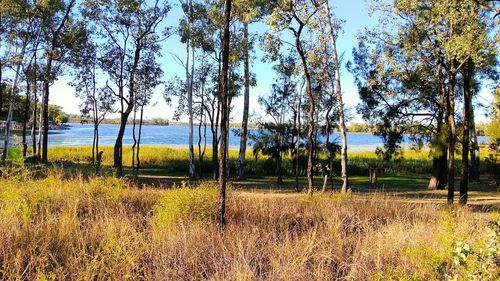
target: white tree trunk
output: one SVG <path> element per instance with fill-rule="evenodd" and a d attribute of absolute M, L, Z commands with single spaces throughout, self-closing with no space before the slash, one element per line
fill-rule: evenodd
<path fill-rule="evenodd" d="M 14 100 L 16 96 L 15 91 L 16 90 L 19 77 L 20 68 L 22 63 L 24 59 L 25 47 L 23 47 L 21 54 L 20 60 L 17 63 L 15 74 L 11 89 L 11 97 L 9 105 L 9 109 L 5 127 L 4 144 L 2 158 L 2 165 L 5 165 L 6 159 L 7 159 L 9 143 L 11 123 L 12 121 L 13 108 L 14 104 Z"/>
<path fill-rule="evenodd" d="M 194 65 L 194 47 L 192 47 L 192 58 L 193 60 L 191 66 L 191 74 L 189 70 L 190 54 L 190 43 L 191 41 L 189 37 L 186 43 L 186 85 L 188 100 L 189 129 L 189 175 L 191 179 L 195 179 L 195 161 L 194 156 L 193 133 L 193 92 L 192 94 L 193 87 Z M 189 5 L 189 15 L 191 12 L 191 7 L 192 3 L 190 0 Z M 189 23 L 189 33 L 191 28 L 191 19 L 188 19 Z"/>
<path fill-rule="evenodd" d="M 340 68 L 337 51 L 336 44 L 335 32 L 332 21 L 331 17 L 330 8 L 327 1 L 325 4 L 327 18 L 330 31 L 330 40 L 332 51 L 334 67 L 335 85 L 335 93 L 337 101 L 339 108 L 339 124 L 341 136 L 341 177 L 343 181 L 341 191 L 346 193 L 348 184 L 347 165 L 347 133 L 346 129 L 344 111 L 344 107 L 342 97 L 340 75 Z"/>

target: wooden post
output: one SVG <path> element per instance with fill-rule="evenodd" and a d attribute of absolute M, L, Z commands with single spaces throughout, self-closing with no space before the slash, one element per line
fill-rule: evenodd
<path fill-rule="evenodd" d="M 377 168 L 371 168 L 370 166 L 369 171 L 369 177 L 370 183 L 369 187 L 373 189 L 377 189 L 378 188 L 377 175 Z"/>

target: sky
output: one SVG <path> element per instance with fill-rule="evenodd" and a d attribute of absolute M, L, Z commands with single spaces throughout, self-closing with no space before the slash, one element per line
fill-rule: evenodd
<path fill-rule="evenodd" d="M 357 35 L 366 28 L 371 28 L 377 25 L 377 19 L 368 15 L 368 3 L 364 0 L 330 0 L 332 11 L 337 17 L 344 20 L 343 31 L 338 37 L 337 44 L 339 55 L 342 61 L 341 77 L 342 89 L 345 103 L 349 113 L 351 122 L 363 122 L 355 108 L 359 101 L 359 97 L 353 76 L 347 70 L 345 65 L 352 57 L 352 49 L 358 45 Z M 258 97 L 269 93 L 272 85 L 277 77 L 272 68 L 275 63 L 265 63 L 261 61 L 263 52 L 256 46 L 255 58 L 251 63 L 251 71 L 256 74 L 257 86 L 250 88 L 250 119 L 254 120 L 264 113 L 257 104 Z M 172 35 L 162 43 L 162 57 L 158 59 L 164 72 L 163 80 L 166 81 L 176 75 L 184 77 L 185 70 L 178 64 L 173 56 L 185 57 L 185 46 L 180 41 L 178 35 Z M 61 76 L 51 87 L 50 103 L 61 106 L 66 113 L 76 114 L 80 113 L 79 107 L 80 101 L 75 95 L 75 90 L 67 83 L 72 80 L 72 76 Z M 144 118 L 149 119 L 159 117 L 172 120 L 175 109 L 175 102 L 169 107 L 163 97 L 163 86 L 156 89 L 149 106 L 145 109 Z M 165 26 L 177 27 L 183 13 L 176 1 L 171 1 L 173 5 L 172 9 L 164 21 Z M 234 108 L 231 114 L 232 122 L 241 122 L 240 117 L 243 110 L 243 96 L 241 95 L 233 101 Z M 479 101 L 488 104 L 492 102 L 493 96 L 489 89 L 483 89 L 479 94 Z M 256 23 L 249 26 L 250 33 L 263 34 L 266 30 L 266 24 Z M 479 110 L 476 114 L 477 122 L 488 122 L 484 110 Z M 188 118 L 184 115 L 180 121 L 184 121 Z"/>

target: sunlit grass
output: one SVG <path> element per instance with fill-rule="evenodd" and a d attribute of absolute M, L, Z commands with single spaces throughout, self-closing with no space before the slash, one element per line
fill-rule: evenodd
<path fill-rule="evenodd" d="M 498 219 L 498 214 L 479 215 L 466 208 L 454 209 L 443 205 L 429 204 L 403 203 L 389 196 L 380 194 L 361 200 L 348 194 L 287 195 L 259 194 L 234 191 L 229 194 L 227 226 L 222 234 L 215 224 L 214 217 L 217 201 L 216 190 L 209 182 L 197 187 L 164 190 L 144 188 L 137 189 L 126 181 L 110 177 L 88 178 L 78 175 L 68 176 L 59 171 L 48 171 L 37 179 L 29 171 L 3 176 L 0 180 L 0 279 L 55 280 L 82 279 L 209 280 L 334 280 L 338 279 L 361 280 L 445 280 L 447 275 L 466 278 L 482 273 L 482 280 L 491 280 L 498 275 L 498 268 L 490 257 L 478 255 L 485 252 L 497 236 L 488 236 L 495 228 L 487 222 Z M 465 243 L 475 252 L 467 253 L 467 264 L 455 264 L 457 243 Z"/>

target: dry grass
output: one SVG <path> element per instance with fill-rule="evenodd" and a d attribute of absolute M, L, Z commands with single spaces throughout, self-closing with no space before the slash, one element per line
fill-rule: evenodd
<path fill-rule="evenodd" d="M 445 274 L 467 274 L 466 269 L 453 266 L 453 242 L 466 241 L 475 249 L 483 248 L 489 238 L 485 236 L 489 219 L 475 214 L 466 208 L 454 209 L 436 205 L 394 202 L 388 197 L 382 195 L 362 200 L 352 200 L 349 196 L 331 195 L 256 196 L 231 191 L 228 206 L 228 225 L 222 233 L 218 230 L 211 216 L 215 204 L 206 204 L 190 213 L 182 212 L 182 208 L 193 207 L 193 202 L 200 202 L 200 196 L 212 201 L 216 188 L 205 182 L 202 192 L 187 189 L 171 190 L 135 189 L 125 181 L 108 178 L 84 179 L 80 177 L 68 179 L 55 172 L 46 178 L 35 180 L 24 177 L 12 177 L 0 179 L 0 280 L 40 279 L 75 280 L 101 279 L 193 280 L 396 280 L 405 278 L 409 280 L 445 279 Z M 158 223 L 166 214 L 170 224 Z"/>

